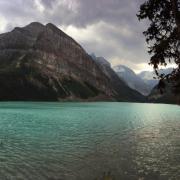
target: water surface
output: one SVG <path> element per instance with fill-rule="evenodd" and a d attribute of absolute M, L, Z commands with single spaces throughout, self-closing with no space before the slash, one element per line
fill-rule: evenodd
<path fill-rule="evenodd" d="M 149 104 L 127 103 L 50 103 L 0 102 L 0 180 L 89 180 L 100 179 L 104 173 L 111 173 L 115 180 L 144 180 L 154 180 L 158 179 L 167 180 L 180 180 L 180 107 L 175 105 Z"/>

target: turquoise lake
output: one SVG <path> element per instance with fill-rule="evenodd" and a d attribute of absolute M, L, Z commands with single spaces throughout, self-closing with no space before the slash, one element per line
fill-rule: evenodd
<path fill-rule="evenodd" d="M 60 103 L 30 102 L 0 102 L 0 180 L 96 180 L 100 180 L 104 173 L 109 173 L 117 180 L 180 180 L 180 106 L 173 105 L 153 104 L 125 103 L 107 103 L 103 102 L 93 103 Z"/>

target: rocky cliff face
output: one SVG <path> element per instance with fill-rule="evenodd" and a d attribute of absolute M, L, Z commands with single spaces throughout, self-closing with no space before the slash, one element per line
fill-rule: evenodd
<path fill-rule="evenodd" d="M 1 34 L 0 37 L 0 100 L 70 100 L 95 98 L 96 97 L 101 97 L 100 99 L 122 100 L 123 101 L 130 100 L 137 101 L 141 99 L 141 98 L 135 96 L 128 98 L 119 95 L 122 93 L 116 91 L 118 90 L 109 82 L 109 78 L 101 69 L 97 64 L 84 50 L 78 43 L 55 26 L 52 24 L 43 25 L 39 23 L 35 22 L 21 28 L 15 28 L 12 32 Z"/>

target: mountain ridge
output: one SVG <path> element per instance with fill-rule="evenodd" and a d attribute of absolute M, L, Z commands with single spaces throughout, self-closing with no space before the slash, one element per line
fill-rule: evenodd
<path fill-rule="evenodd" d="M 151 89 L 141 78 L 137 76 L 135 72 L 131 69 L 124 65 L 117 65 L 113 67 L 114 70 L 121 79 L 131 88 L 139 92 L 143 95 L 146 96 L 150 93 Z"/>
<path fill-rule="evenodd" d="M 84 100 L 93 99 L 107 100 L 130 101 L 140 101 L 144 98 L 136 92 L 130 89 L 123 83 L 120 85 L 129 91 L 130 95 L 126 94 L 125 92 L 121 93 L 121 89 L 111 82 L 109 78 L 100 67 L 73 38 L 67 35 L 53 24 L 49 23 L 45 25 L 37 22 L 33 22 L 26 26 L 21 28 L 17 27 L 10 32 L 0 35 L 0 82 L 1 86 L 0 91 L 0 100 L 58 100 L 75 100 L 80 99 Z"/>

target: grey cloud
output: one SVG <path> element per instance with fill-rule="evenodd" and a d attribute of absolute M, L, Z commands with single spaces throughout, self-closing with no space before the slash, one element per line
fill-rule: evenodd
<path fill-rule="evenodd" d="M 71 25 L 79 29 L 84 29 L 88 31 L 89 26 L 92 25 L 97 26 L 95 25 L 103 21 L 105 25 L 96 28 L 94 34 L 97 34 L 101 40 L 101 42 L 96 41 L 96 36 L 92 37 L 87 37 L 86 40 L 76 39 L 78 41 L 89 51 L 93 51 L 99 55 L 104 56 L 110 60 L 115 57 L 121 59 L 126 59 L 133 64 L 147 62 L 148 57 L 145 52 L 146 50 L 144 38 L 142 32 L 145 28 L 145 24 L 139 23 L 136 16 L 137 11 L 139 6 L 145 0 L 39 0 L 43 7 L 44 7 L 44 11 L 41 13 L 35 5 L 35 0 L 0 0 L 0 17 L 3 17 L 7 22 L 6 26 L 6 30 L 10 30 L 12 27 L 25 25 L 33 21 L 39 21 L 43 23 L 51 22 L 59 26 L 59 27 L 63 26 L 67 27 Z"/>
<path fill-rule="evenodd" d="M 18 0 L 8 0 L 10 1 L 5 0 L 1 0 L 0 3 L 0 15 L 4 16 L 8 19 L 13 18 L 11 19 L 21 16 L 21 17 L 26 16 L 33 15 L 34 7 L 33 8 L 34 3 L 31 1 L 24 0 L 26 1 Z"/>
<path fill-rule="evenodd" d="M 57 0 L 41 0 L 42 4 L 47 8 L 52 8 L 54 4 L 55 5 L 57 2 Z"/>
<path fill-rule="evenodd" d="M 65 0 L 70 4 L 58 3 L 58 1 L 54 1 L 55 7 L 56 8 L 50 10 L 55 12 L 51 14 L 51 18 L 56 21 L 61 21 L 61 18 L 63 17 L 62 21 L 65 25 L 73 24 L 75 26 L 82 27 L 86 26 L 90 24 L 96 23 L 100 21 L 104 21 L 110 23 L 117 24 L 121 24 L 121 25 L 129 23 L 133 25 L 135 25 L 134 19 L 135 15 L 137 12 L 137 6 L 139 6 L 141 0 L 97 0 Z M 51 0 L 41 0 L 47 4 L 51 2 Z M 58 13 L 57 12 L 65 16 L 59 16 L 59 18 L 57 17 Z M 74 13 L 73 8 L 74 7 L 76 11 Z M 68 14 L 65 13 L 68 12 Z"/>

